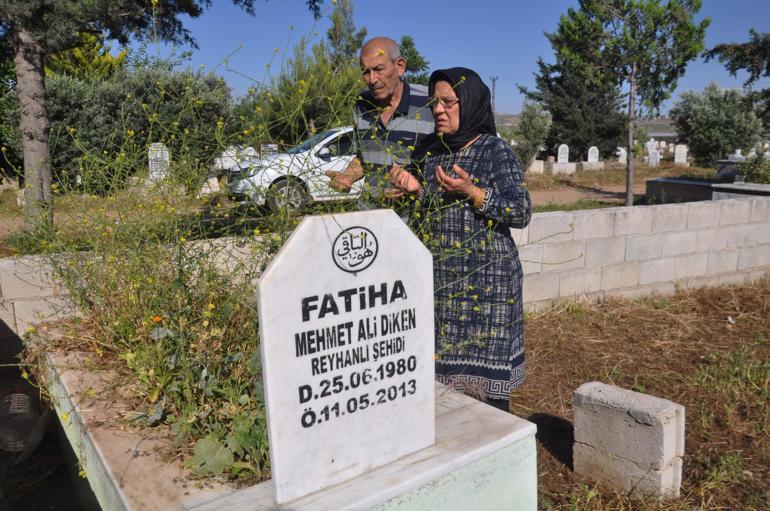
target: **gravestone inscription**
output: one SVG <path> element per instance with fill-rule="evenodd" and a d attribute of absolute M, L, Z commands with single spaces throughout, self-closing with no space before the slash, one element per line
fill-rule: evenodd
<path fill-rule="evenodd" d="M 342 482 L 435 443 L 433 285 L 432 256 L 391 209 L 364 212 L 306 217 L 281 249 L 258 282 L 258 298 L 262 361 L 275 500 L 280 504 Z"/>
<path fill-rule="evenodd" d="M 148 152 L 149 178 L 154 181 L 160 181 L 168 177 L 168 174 L 170 162 L 170 155 L 167 147 L 162 143 L 152 143 L 149 147 Z"/>
<path fill-rule="evenodd" d="M 597 146 L 593 146 L 589 148 L 588 153 L 588 160 L 586 160 L 590 163 L 598 163 L 599 153 Z"/>

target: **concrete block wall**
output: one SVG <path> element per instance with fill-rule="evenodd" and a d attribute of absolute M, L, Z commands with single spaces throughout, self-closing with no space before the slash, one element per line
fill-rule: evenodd
<path fill-rule="evenodd" d="M 525 274 L 523 291 L 525 306 L 530 310 L 542 310 L 563 299 L 586 297 L 597 300 L 608 294 L 633 298 L 652 294 L 672 294 L 676 289 L 750 282 L 757 280 L 770 272 L 770 198 L 759 197 L 692 203 L 626 207 L 568 212 L 535 213 L 527 229 L 513 231 Z"/>

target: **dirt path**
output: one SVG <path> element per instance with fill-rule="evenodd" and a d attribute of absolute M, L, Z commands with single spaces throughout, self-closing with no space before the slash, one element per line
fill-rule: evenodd
<path fill-rule="evenodd" d="M 623 203 L 625 198 L 625 185 L 603 185 L 599 187 L 566 187 L 550 190 L 540 190 L 530 191 L 530 195 L 532 199 L 533 205 L 560 204 L 568 204 L 576 202 L 580 200 L 596 200 L 606 202 L 614 202 Z M 635 195 L 642 195 L 645 191 L 645 183 L 634 185 L 634 191 Z"/>

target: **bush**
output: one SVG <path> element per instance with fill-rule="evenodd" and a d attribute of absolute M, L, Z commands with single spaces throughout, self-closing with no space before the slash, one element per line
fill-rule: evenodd
<path fill-rule="evenodd" d="M 755 183 L 770 184 L 770 159 L 766 159 L 762 153 L 759 153 L 756 157 L 748 160 L 740 166 L 744 181 Z"/>
<path fill-rule="evenodd" d="M 530 166 L 539 152 L 548 135 L 551 124 L 551 117 L 549 113 L 544 110 L 540 104 L 530 101 L 525 100 L 522 110 L 518 125 L 513 129 L 512 138 L 516 143 L 513 149 L 525 170 Z"/>
<path fill-rule="evenodd" d="M 689 146 L 690 151 L 698 163 L 713 166 L 717 160 L 722 159 L 736 149 L 748 150 L 756 144 L 760 136 L 762 126 L 752 107 L 740 91 L 732 89 L 721 89 L 713 83 L 706 87 L 702 93 L 685 92 L 672 109 L 670 113 L 680 139 Z"/>

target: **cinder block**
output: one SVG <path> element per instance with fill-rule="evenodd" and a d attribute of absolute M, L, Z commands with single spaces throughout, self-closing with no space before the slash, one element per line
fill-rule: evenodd
<path fill-rule="evenodd" d="M 663 244 L 665 238 L 661 235 L 647 235 L 627 238 L 626 243 L 626 261 L 635 261 L 655 259 L 661 257 Z"/>
<path fill-rule="evenodd" d="M 559 294 L 560 297 L 569 297 L 583 295 L 596 292 L 601 289 L 601 268 L 588 268 L 584 269 L 578 269 L 568 272 L 564 272 L 560 275 Z"/>
<path fill-rule="evenodd" d="M 585 260 L 585 242 L 574 242 L 552 243 L 544 244 L 543 249 L 542 271 L 547 272 L 571 268 L 583 267 Z"/>
<path fill-rule="evenodd" d="M 697 253 L 674 258 L 673 278 L 677 280 L 700 276 L 706 274 L 708 266 L 708 253 Z"/>
<path fill-rule="evenodd" d="M 770 265 L 770 248 L 763 246 L 759 246 L 755 247 L 747 247 L 739 250 L 738 270 L 753 269 Z"/>
<path fill-rule="evenodd" d="M 736 271 L 739 257 L 739 249 L 730 249 L 714 252 L 710 252 L 708 260 L 707 273 L 711 274 L 732 272 Z"/>
<path fill-rule="evenodd" d="M 625 261 L 626 240 L 621 237 L 610 237 L 591 240 L 586 241 L 586 254 L 585 263 L 586 267 L 601 266 L 609 264 L 619 263 Z"/>
<path fill-rule="evenodd" d="M 640 262 L 629 262 L 620 264 L 606 266 L 602 267 L 601 289 L 606 290 L 610 290 L 637 286 L 639 284 L 640 272 Z"/>
<path fill-rule="evenodd" d="M 753 283 L 765 278 L 770 275 L 770 269 L 763 269 L 761 270 L 757 270 L 749 272 L 748 277 L 748 282 Z"/>
<path fill-rule="evenodd" d="M 665 235 L 663 240 L 662 255 L 664 257 L 686 254 L 695 252 L 697 245 L 697 231 L 684 231 L 667 234 Z"/>
<path fill-rule="evenodd" d="M 610 210 L 599 209 L 597 210 L 588 210 L 575 212 L 575 229 L 573 235 L 573 240 L 580 240 L 598 238 L 604 238 L 612 236 L 614 232 L 614 211 Z"/>
<path fill-rule="evenodd" d="M 524 309 L 526 312 L 537 313 L 546 311 L 550 309 L 554 306 L 554 300 L 550 299 L 541 301 L 529 302 L 524 299 Z"/>
<path fill-rule="evenodd" d="M 43 322 L 69 318 L 77 314 L 77 309 L 66 296 L 20 300 L 14 301 L 14 308 L 16 320 L 17 334 L 20 336 L 24 334 L 28 328 Z"/>
<path fill-rule="evenodd" d="M 528 244 L 529 227 L 527 227 L 520 229 L 511 228 L 510 230 L 514 241 L 517 246 L 521 247 Z"/>
<path fill-rule="evenodd" d="M 61 285 L 54 279 L 51 267 L 42 257 L 36 256 L 0 259 L 0 288 L 1 296 L 6 300 L 12 300 L 53 296 L 61 294 Z"/>
<path fill-rule="evenodd" d="M 632 207 L 618 208 L 615 213 L 615 236 L 621 236 L 643 234 L 647 234 L 652 232 L 653 216 L 653 207 L 633 206 Z"/>
<path fill-rule="evenodd" d="M 540 273 L 542 270 L 542 258 L 544 245 L 526 245 L 519 248 L 519 257 L 524 274 L 529 274 Z"/>
<path fill-rule="evenodd" d="M 688 230 L 719 226 L 720 204 L 716 201 L 702 201 L 689 203 L 687 227 Z"/>
<path fill-rule="evenodd" d="M 770 222 L 770 198 L 754 198 L 751 202 L 751 216 L 750 218 L 751 222 Z"/>
<path fill-rule="evenodd" d="M 729 248 L 739 248 L 756 245 L 758 235 L 757 224 L 746 224 L 726 226 L 719 229 L 721 236 L 725 239 L 726 247 Z"/>
<path fill-rule="evenodd" d="M 655 284 L 641 285 L 631 288 L 612 290 L 611 295 L 620 296 L 631 300 L 635 300 L 643 297 L 663 295 L 671 295 L 675 293 L 677 289 L 677 286 L 670 282 L 660 282 Z"/>
<path fill-rule="evenodd" d="M 770 244 L 770 222 L 765 224 L 755 225 L 757 235 L 756 244 Z"/>
<path fill-rule="evenodd" d="M 698 231 L 697 233 L 696 252 L 710 252 L 722 250 L 727 248 L 727 240 L 721 231 L 721 229 L 707 229 L 709 230 Z"/>
<path fill-rule="evenodd" d="M 0 301 L 0 319 L 11 331 L 17 332 L 15 317 L 14 307 L 13 302 L 7 301 Z"/>
<path fill-rule="evenodd" d="M 649 284 L 659 282 L 665 282 L 673 280 L 674 276 L 674 258 L 662 258 L 664 259 L 659 259 L 640 262 L 640 277 L 639 281 L 640 285 Z"/>
<path fill-rule="evenodd" d="M 663 232 L 683 230 L 687 229 L 688 213 L 688 204 L 667 204 L 665 205 L 653 206 L 654 210 L 653 221 L 653 227 L 652 232 Z"/>
<path fill-rule="evenodd" d="M 544 300 L 549 300 L 558 297 L 559 287 L 559 273 L 542 273 L 529 275 L 525 275 L 523 279 L 523 299 L 525 303 L 536 302 Z"/>
<path fill-rule="evenodd" d="M 620 457 L 609 454 L 587 445 L 575 443 L 573 449 L 574 469 L 576 473 L 585 474 L 595 480 L 604 482 L 637 495 L 653 495 L 665 499 L 678 497 L 681 484 L 682 458 L 676 458 L 667 466 L 660 470 L 651 469 Z"/>
<path fill-rule="evenodd" d="M 574 213 L 554 212 L 533 214 L 529 225 L 528 244 L 541 243 L 548 243 L 566 241 L 572 240 L 575 223 Z"/>
<path fill-rule="evenodd" d="M 677 497 L 681 480 L 681 458 L 684 454 L 685 411 L 683 406 L 665 399 L 623 389 L 599 382 L 590 382 L 580 386 L 573 395 L 575 449 L 573 453 L 575 472 L 621 487 L 625 490 L 665 497 Z M 653 476 L 649 479 L 640 476 L 648 473 Z"/>
<path fill-rule="evenodd" d="M 751 211 L 752 201 L 743 199 L 720 200 L 720 225 L 728 225 L 748 223 L 751 217 Z"/>

